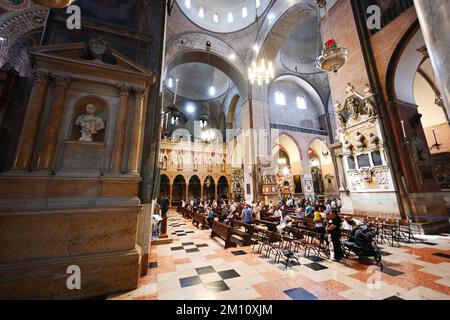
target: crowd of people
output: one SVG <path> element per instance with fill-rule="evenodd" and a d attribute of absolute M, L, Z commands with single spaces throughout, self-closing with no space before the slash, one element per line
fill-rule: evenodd
<path fill-rule="evenodd" d="M 325 242 L 328 246 L 328 235 L 330 235 L 334 250 L 334 261 L 340 261 L 343 257 L 340 240 L 341 238 L 341 228 L 345 230 L 354 230 L 363 222 L 351 217 L 344 217 L 343 222 L 340 216 L 342 204 L 341 199 L 337 197 L 330 199 L 312 199 L 308 198 L 300 199 L 292 197 L 283 198 L 275 205 L 271 200 L 267 206 L 261 202 L 231 201 L 224 199 L 220 201 L 212 200 L 191 200 L 187 203 L 186 201 L 182 200 L 179 205 L 183 208 L 196 211 L 203 214 L 210 227 L 216 218 L 221 222 L 228 225 L 232 219 L 241 221 L 248 224 L 253 224 L 254 219 L 261 220 L 261 213 L 263 212 L 266 219 L 269 218 L 277 223 L 277 229 L 279 233 L 283 233 L 286 227 L 293 225 L 298 218 L 302 218 L 311 219 L 314 225 L 315 232 L 321 235 L 321 242 Z"/>

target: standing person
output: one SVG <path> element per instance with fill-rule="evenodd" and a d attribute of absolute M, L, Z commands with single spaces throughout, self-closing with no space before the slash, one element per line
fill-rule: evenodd
<path fill-rule="evenodd" d="M 166 198 L 165 198 L 161 200 L 161 209 L 162 217 L 165 217 L 166 216 L 169 209 L 169 200 Z"/>
<path fill-rule="evenodd" d="M 342 247 L 341 246 L 341 229 L 340 231 L 341 219 L 337 211 L 338 210 L 333 209 L 331 212 L 331 219 L 329 222 L 328 227 L 327 225 L 326 230 L 330 233 L 333 245 L 334 255 L 334 261 L 339 262 L 340 262 L 343 257 Z"/>
<path fill-rule="evenodd" d="M 261 202 L 258 202 L 258 204 L 255 210 L 255 218 L 259 220 L 261 220 L 261 216 L 260 215 L 262 208 Z"/>
<path fill-rule="evenodd" d="M 341 201 L 340 197 L 337 197 L 336 202 L 336 207 L 338 212 L 341 212 L 342 205 L 342 201 Z"/>
<path fill-rule="evenodd" d="M 253 223 L 252 222 L 252 212 L 250 208 L 250 205 L 246 205 L 246 207 L 243 211 L 243 222 L 249 224 Z"/>

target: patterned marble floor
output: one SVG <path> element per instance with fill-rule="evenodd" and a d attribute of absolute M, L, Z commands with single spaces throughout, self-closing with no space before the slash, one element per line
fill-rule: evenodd
<path fill-rule="evenodd" d="M 223 250 L 223 240 L 210 238 L 210 231 L 197 229 L 191 223 L 174 212 L 169 213 L 169 227 L 175 242 L 151 247 L 151 251 L 148 275 L 141 278 L 139 288 L 133 291 L 109 296 L 108 299 L 167 300 L 254 300 L 379 300 L 388 299 L 433 300 L 450 299 L 450 235 L 428 236 L 422 237 L 427 243 L 403 244 L 401 248 L 382 244 L 383 262 L 385 267 L 382 272 L 375 272 L 380 269 L 367 263 L 360 263 L 356 257 L 352 257 L 343 263 L 337 263 L 332 261 L 300 258 L 300 264 L 286 270 L 284 265 L 274 263 L 273 258 L 269 259 L 253 251 L 251 247 L 240 247 Z"/>

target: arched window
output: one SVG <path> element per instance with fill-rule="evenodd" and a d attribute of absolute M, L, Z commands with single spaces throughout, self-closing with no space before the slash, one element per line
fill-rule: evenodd
<path fill-rule="evenodd" d="M 201 7 L 199 9 L 199 16 L 200 18 L 204 18 L 204 9 L 205 8 Z"/>
<path fill-rule="evenodd" d="M 168 157 L 166 156 L 163 157 L 162 166 L 162 170 L 167 170 L 168 168 Z"/>
<path fill-rule="evenodd" d="M 245 18 L 248 16 L 248 12 L 247 7 L 243 7 L 242 10 L 242 17 Z"/>
<path fill-rule="evenodd" d="M 306 110 L 307 108 L 305 97 L 302 95 L 298 95 L 296 99 L 297 107 L 299 109 Z"/>
<path fill-rule="evenodd" d="M 226 171 L 226 161 L 224 158 L 222 161 L 221 171 L 224 172 Z"/>
<path fill-rule="evenodd" d="M 234 19 L 233 15 L 230 11 L 230 13 L 228 13 L 228 15 L 227 19 L 228 23 L 233 23 Z"/>
<path fill-rule="evenodd" d="M 281 105 L 285 106 L 286 104 L 286 97 L 284 93 L 280 90 L 276 90 L 275 93 L 275 102 L 277 105 Z"/>
<path fill-rule="evenodd" d="M 214 13 L 213 16 L 213 20 L 215 23 L 219 23 L 219 15 L 216 13 Z"/>

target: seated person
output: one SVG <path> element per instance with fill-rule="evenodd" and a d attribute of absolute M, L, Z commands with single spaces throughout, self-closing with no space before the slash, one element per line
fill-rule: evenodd
<path fill-rule="evenodd" d="M 211 207 L 208 211 L 208 214 L 206 219 L 210 228 L 212 227 L 214 220 L 215 216 L 214 212 L 212 208 Z"/>
<path fill-rule="evenodd" d="M 357 219 L 353 218 L 349 216 L 345 216 L 344 219 L 344 221 L 342 227 L 343 230 L 347 230 L 352 231 L 354 230 L 359 226 L 363 224 L 363 222 Z"/>
<path fill-rule="evenodd" d="M 301 206 L 297 208 L 296 211 L 296 216 L 299 218 L 305 218 L 305 212 L 304 207 Z"/>
<path fill-rule="evenodd" d="M 273 214 L 272 217 L 273 218 L 281 218 L 283 214 L 281 209 L 279 208 L 281 207 L 276 207 L 276 209 Z"/>
<path fill-rule="evenodd" d="M 228 211 L 227 207 L 224 206 L 222 210 L 221 215 L 220 221 L 224 221 L 227 217 L 228 215 Z"/>
<path fill-rule="evenodd" d="M 285 212 L 283 212 L 282 215 L 282 217 L 280 217 L 280 222 L 278 226 L 277 227 L 278 232 L 281 234 L 285 228 L 292 220 L 292 218 Z"/>

